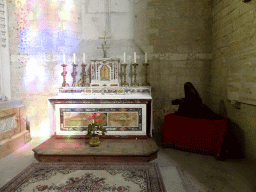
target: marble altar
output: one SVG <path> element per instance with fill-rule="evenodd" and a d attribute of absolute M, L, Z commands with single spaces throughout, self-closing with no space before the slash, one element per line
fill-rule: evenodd
<path fill-rule="evenodd" d="M 90 74 L 89 83 L 82 87 L 70 87 L 62 86 L 62 88 L 58 89 L 58 96 L 48 98 L 49 116 L 51 131 L 51 135 L 64 136 L 81 136 L 86 135 L 86 131 L 82 132 L 79 130 L 84 129 L 86 130 L 89 123 L 93 123 L 88 118 L 92 113 L 101 112 L 104 116 L 106 120 L 104 127 L 107 131 L 106 135 L 127 136 L 145 136 L 152 137 L 152 130 L 153 126 L 152 119 L 152 105 L 151 88 L 148 86 L 126 86 L 121 86 L 121 80 L 119 77 L 121 74 L 121 69 L 119 72 L 120 59 L 106 58 L 91 60 L 90 63 L 89 70 Z M 84 70 L 81 74 L 86 74 Z"/>
<path fill-rule="evenodd" d="M 88 126 L 88 118 L 92 113 L 96 113 L 98 111 L 106 115 L 107 121 L 105 127 L 107 131 L 107 135 L 120 135 L 127 136 L 136 135 L 152 137 L 152 130 L 153 126 L 152 121 L 152 100 L 150 87 L 76 87 L 66 88 L 60 88 L 58 96 L 48 98 L 50 123 L 51 123 L 51 135 L 65 136 L 74 135 L 86 135 L 86 132 L 81 132 L 80 128 Z"/>

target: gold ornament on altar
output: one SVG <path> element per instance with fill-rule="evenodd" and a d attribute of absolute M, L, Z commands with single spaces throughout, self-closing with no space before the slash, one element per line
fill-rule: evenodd
<path fill-rule="evenodd" d="M 149 84 L 147 80 L 148 74 L 148 69 L 147 69 L 149 65 L 149 63 L 145 63 L 143 64 L 145 68 L 145 76 L 144 83 L 141 85 L 145 86 L 149 86 Z"/>
<path fill-rule="evenodd" d="M 80 72 L 81 78 L 78 82 L 78 86 L 83 87 L 87 86 L 88 85 L 86 81 L 86 79 L 88 75 L 86 73 L 86 69 L 85 69 L 87 65 L 88 64 L 82 63 L 81 67 L 82 65 L 82 72 L 81 74 Z M 85 61 L 85 58 L 84 59 Z"/>
<path fill-rule="evenodd" d="M 120 69 L 122 70 L 121 77 L 123 77 L 122 87 L 123 86 L 129 86 L 129 83 L 127 83 L 126 78 L 126 70 L 127 64 L 123 63 L 125 64 L 121 64 L 122 68 Z M 123 67 L 123 71 L 122 69 Z"/>
<path fill-rule="evenodd" d="M 111 38 L 112 37 L 107 37 L 106 35 L 106 31 L 104 31 L 104 36 L 103 37 L 99 37 L 99 39 L 104 39 L 104 44 L 102 44 L 103 53 L 103 57 L 106 58 L 107 58 L 107 49 L 110 47 L 107 47 L 106 42 L 106 40 Z"/>
<path fill-rule="evenodd" d="M 101 76 L 101 80 L 110 80 L 110 72 L 108 67 L 106 66 L 108 65 L 103 65 L 100 71 Z"/>
<path fill-rule="evenodd" d="M 132 64 L 133 68 L 132 79 L 133 79 L 132 86 L 139 86 L 139 83 L 137 81 L 137 69 L 138 65 L 139 64 L 136 63 Z"/>

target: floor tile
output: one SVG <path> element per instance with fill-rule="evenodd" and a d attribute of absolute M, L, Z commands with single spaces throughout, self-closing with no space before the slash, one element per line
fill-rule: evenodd
<path fill-rule="evenodd" d="M 179 174 L 178 171 L 175 166 L 171 166 L 167 167 L 160 167 L 160 169 L 162 176 L 164 179 L 164 183 L 174 182 L 180 184 L 183 182 L 182 179 L 181 179 Z"/>
<path fill-rule="evenodd" d="M 169 182 L 165 184 L 165 185 L 167 192 L 188 192 L 184 189 L 183 185 L 175 182 Z"/>

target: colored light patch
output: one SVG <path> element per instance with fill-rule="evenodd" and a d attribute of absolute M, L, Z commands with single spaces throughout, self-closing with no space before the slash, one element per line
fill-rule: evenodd
<path fill-rule="evenodd" d="M 19 18 L 17 18 L 20 30 L 20 49 L 22 53 L 27 54 L 32 54 L 40 52 L 54 51 L 58 51 L 60 46 L 66 46 L 69 50 L 65 51 L 70 53 L 77 47 L 78 43 L 77 39 L 74 33 L 70 33 L 70 31 L 75 32 L 75 25 L 73 24 L 77 19 L 75 8 L 72 0 L 68 0 L 63 2 L 55 0 L 24 0 L 18 1 L 16 1 L 17 8 L 16 12 Z M 30 33 L 32 32 L 37 32 L 37 35 Z M 74 42 L 70 47 L 69 42 Z M 60 33 L 57 35 L 53 35 L 53 33 Z"/>
<path fill-rule="evenodd" d="M 48 136 L 50 135 L 49 120 L 47 119 L 42 119 L 41 123 L 35 128 L 32 130 L 31 131 L 31 136 L 33 137 L 38 136 L 42 137 L 40 136 Z"/>
<path fill-rule="evenodd" d="M 74 8 L 74 1 L 72 0 L 66 0 L 65 5 L 65 9 L 66 9 L 70 10 Z"/>
<path fill-rule="evenodd" d="M 68 10 L 64 9 L 63 10 L 59 12 L 60 16 L 60 19 L 64 21 L 68 21 L 71 20 L 71 15 Z"/>
<path fill-rule="evenodd" d="M 29 1 L 25 0 L 15 0 L 16 7 L 19 8 L 23 7 L 25 5 L 27 5 L 25 4 Z"/>
<path fill-rule="evenodd" d="M 26 70 L 24 75 L 23 78 L 23 85 L 27 91 L 31 93 L 40 92 L 44 90 L 44 89 L 48 84 L 49 78 L 49 74 L 48 70 L 46 70 L 44 66 L 40 65 L 38 61 L 36 59 L 32 58 L 33 59 L 30 59 L 26 66 Z"/>

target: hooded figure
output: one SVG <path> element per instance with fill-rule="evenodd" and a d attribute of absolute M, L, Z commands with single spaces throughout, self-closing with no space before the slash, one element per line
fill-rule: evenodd
<path fill-rule="evenodd" d="M 172 103 L 174 105 L 179 105 L 179 107 L 178 111 L 173 114 L 180 116 L 195 118 L 212 119 L 222 119 L 222 117 L 212 111 L 212 110 L 202 103 L 202 100 L 199 95 L 197 91 L 194 86 L 189 82 L 184 83 L 185 98 L 173 100 Z"/>

